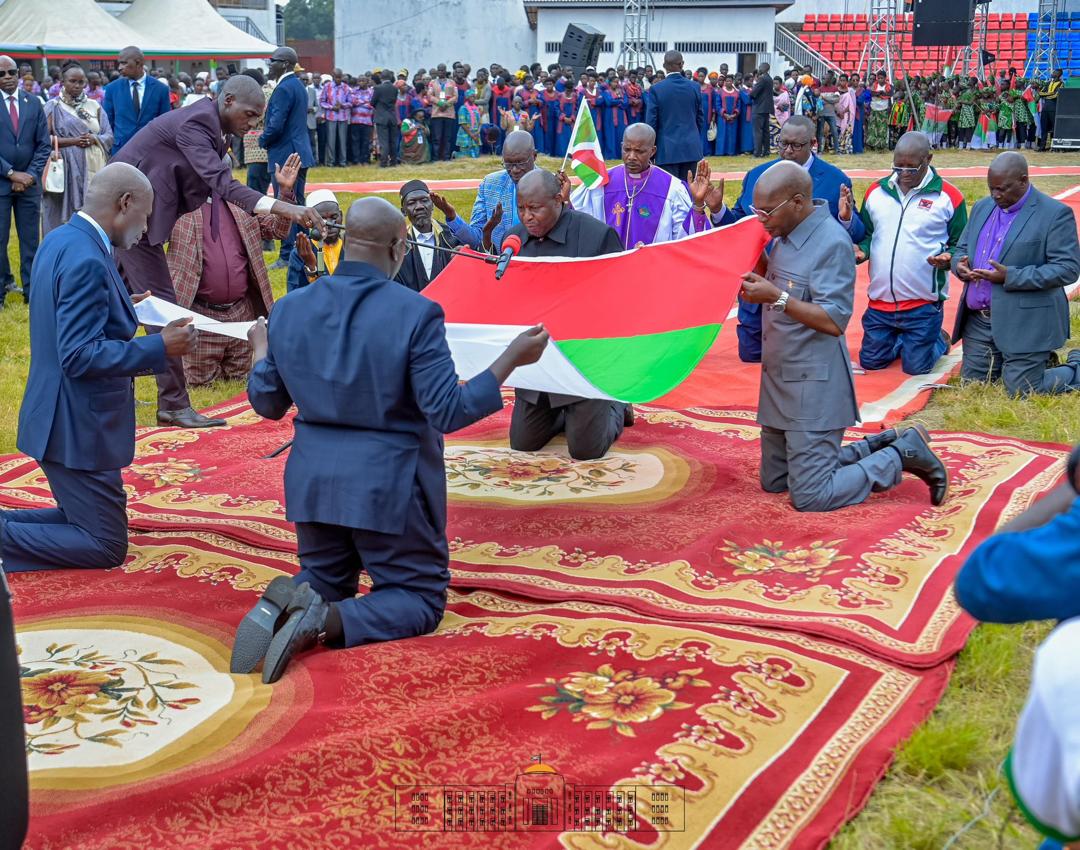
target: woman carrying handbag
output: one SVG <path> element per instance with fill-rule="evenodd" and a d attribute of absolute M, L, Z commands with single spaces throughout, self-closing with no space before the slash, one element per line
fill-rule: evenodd
<path fill-rule="evenodd" d="M 60 96 L 48 101 L 44 108 L 54 146 L 54 155 L 46 169 L 42 207 L 42 229 L 43 235 L 68 221 L 73 214 L 83 206 L 86 187 L 95 174 L 106 164 L 113 141 L 112 129 L 102 106 L 85 94 L 87 79 L 82 67 L 76 62 L 69 61 L 64 64 L 61 76 L 62 86 Z"/>

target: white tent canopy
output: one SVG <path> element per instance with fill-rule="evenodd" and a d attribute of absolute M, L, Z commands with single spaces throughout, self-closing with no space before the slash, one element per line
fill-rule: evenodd
<path fill-rule="evenodd" d="M 134 0 L 130 7 L 120 15 L 119 21 L 138 33 L 143 42 L 169 44 L 168 55 L 175 56 L 203 55 L 216 58 L 268 57 L 277 46 L 247 34 L 228 22 L 205 0 Z"/>
<path fill-rule="evenodd" d="M 0 52 L 64 57 L 113 56 L 125 46 L 136 44 L 148 53 L 164 53 L 165 49 L 153 50 L 162 42 L 158 39 L 146 40 L 125 23 L 114 17 L 92 0 L 50 0 L 45 5 L 39 0 L 6 0 L 0 8 Z"/>

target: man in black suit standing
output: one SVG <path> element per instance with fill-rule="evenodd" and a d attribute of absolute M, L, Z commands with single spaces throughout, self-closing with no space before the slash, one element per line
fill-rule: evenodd
<path fill-rule="evenodd" d="M 770 67 L 769 63 L 763 63 L 758 70 L 757 80 L 751 91 L 752 109 L 752 124 L 754 144 L 754 155 L 763 158 L 770 156 L 770 117 L 774 113 L 773 90 L 773 80 L 770 74 Z"/>
<path fill-rule="evenodd" d="M 417 292 L 421 291 L 438 276 L 453 257 L 446 251 L 456 248 L 460 244 L 448 228 L 435 221 L 433 217 L 434 206 L 430 190 L 422 180 L 410 180 L 400 189 L 401 209 L 409 222 L 408 237 L 413 244 L 394 280 Z"/>
<path fill-rule="evenodd" d="M 519 451 L 538 451 L 558 434 L 565 433 L 569 455 L 576 460 L 587 460 L 602 457 L 623 431 L 624 426 L 633 423 L 632 410 L 628 404 L 602 399 L 584 399 L 574 396 L 518 389 L 509 432 L 510 447 Z M 510 231 L 523 241 L 518 257 L 553 257 L 586 258 L 624 251 L 618 233 L 601 220 L 563 205 L 560 180 L 550 172 L 535 167 L 517 183 L 517 203 L 520 222 Z"/>
<path fill-rule="evenodd" d="M 24 298 L 28 304 L 32 265 L 39 243 L 39 222 L 42 193 L 42 175 L 50 154 L 50 139 L 45 115 L 39 99 L 19 89 L 19 68 L 9 56 L 0 56 L 0 166 L 0 260 L 0 308 L 4 307 L 4 298 L 9 288 L 15 287 L 7 253 L 12 213 L 14 213 L 20 253 L 20 277 Z"/>
<path fill-rule="evenodd" d="M 396 108 L 397 90 L 393 81 L 393 74 L 389 71 L 384 71 L 381 76 L 382 81 L 375 85 L 372 95 L 373 119 L 375 125 L 379 148 L 379 164 L 382 168 L 399 165 L 400 130 Z M 378 79 L 379 75 L 373 75 Z"/>

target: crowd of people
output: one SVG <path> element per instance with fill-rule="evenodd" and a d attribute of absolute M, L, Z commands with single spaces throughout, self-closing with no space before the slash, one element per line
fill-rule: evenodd
<path fill-rule="evenodd" d="M 336 69 L 332 75 L 301 75 L 310 92 L 310 124 L 319 162 L 328 166 L 415 163 L 498 153 L 506 134 L 518 129 L 531 133 L 539 153 L 561 158 L 566 153 L 577 110 L 585 102 L 591 109 L 605 159 L 618 158 L 625 127 L 645 120 L 651 89 L 671 72 L 661 68 L 588 68 L 578 74 L 571 68 L 537 63 L 511 71 L 497 64 L 474 71 L 466 62 L 415 71 L 377 69 L 354 76 Z M 890 81 L 884 71 L 868 76 L 830 71 L 819 79 L 810 68 L 786 70 L 782 76 L 770 76 L 767 64 L 744 75 L 723 64 L 717 69 L 678 70 L 699 89 L 703 119 L 700 133 L 704 156 L 766 155 L 755 147 L 754 115 L 768 131 L 773 153 L 780 128 L 795 114 L 814 121 L 819 151 L 848 155 L 893 149 L 899 136 L 913 128 L 929 132 L 934 148 L 1008 149 L 1047 149 L 1063 79 L 1060 69 L 1045 83 L 1022 78 L 1013 67 L 985 79 L 938 75 Z M 397 133 L 374 137 L 372 123 L 397 126 Z M 382 107 L 377 121 L 373 99 Z"/>
<path fill-rule="evenodd" d="M 134 458 L 134 375 L 157 375 L 159 425 L 195 429 L 225 425 L 192 409 L 187 385 L 247 377 L 251 406 L 268 419 L 298 410 L 285 479 L 287 517 L 296 524 L 301 573 L 273 581 L 237 631 L 230 668 L 275 682 L 293 658 L 316 645 L 344 647 L 429 633 L 443 617 L 449 574 L 442 436 L 503 408 L 499 389 L 514 369 L 537 361 L 549 339 L 541 326 L 523 333 L 479 375 L 459 383 L 438 305 L 418 296 L 460 245 L 494 253 L 513 243 L 522 258 L 592 258 L 694 235 L 754 217 L 772 244 L 743 276 L 738 309 L 739 357 L 760 363 L 761 488 L 804 512 L 835 511 L 896 487 L 906 473 L 922 480 L 935 507 L 949 499 L 949 472 L 922 426 L 892 429 L 844 443 L 845 431 L 859 420 L 853 372 L 899 365 L 909 374 L 925 374 L 954 343 L 963 341 L 963 379 L 1002 382 L 1011 396 L 1080 390 L 1080 356 L 1054 354 L 1070 335 L 1066 288 L 1080 278 L 1080 247 L 1073 210 L 1032 186 L 1025 157 L 1017 149 L 998 152 L 987 170 L 988 196 L 972 206 L 932 165 L 936 147 L 974 144 L 969 120 L 997 128 L 991 147 L 1030 147 L 1032 134 L 1015 132 L 1019 114 L 1048 129 L 1062 75 L 1038 89 L 1007 73 L 985 83 L 916 78 L 901 84 L 794 72 L 773 78 L 766 63 L 750 76 L 685 72 L 679 52 L 665 54 L 663 70 L 587 72 L 576 80 L 563 68 L 487 69 L 438 65 L 431 75 L 373 71 L 354 80 L 338 70 L 316 87 L 287 46 L 276 50 L 261 69 L 167 84 L 148 73 L 139 49 L 121 51 L 116 78 L 105 85 L 71 61 L 35 88 L 10 57 L 0 55 L 0 196 L 18 224 L 24 296 L 30 304 L 30 370 L 20 415 L 18 448 L 40 462 L 58 507 L 0 513 L 0 562 L 7 571 L 116 567 L 127 553 L 126 498 L 120 471 Z M 468 219 L 420 179 L 402 185 L 397 205 L 363 197 L 345 210 L 330 190 L 304 191 L 309 167 L 368 162 L 376 152 L 381 165 L 494 153 L 502 162 L 482 180 Z M 512 451 L 537 452 L 561 434 L 574 460 L 601 458 L 636 420 L 631 404 L 518 388 L 507 438 Z M 590 188 L 537 165 L 538 153 L 561 154 L 580 104 L 590 105 L 605 158 L 616 161 L 605 185 Z M 252 324 L 247 342 L 197 333 L 186 318 L 137 336 L 137 305 L 149 295 L 225 322 Z M 893 169 L 856 198 L 849 176 L 820 156 L 831 144 L 837 153 L 891 149 Z M 747 173 L 731 207 L 706 157 L 740 152 L 767 159 Z M 863 341 L 855 364 L 844 335 L 856 308 L 856 265 L 870 263 Z M 963 604 L 993 608 L 1001 558 L 964 583 Z M 290 292 L 274 305 L 262 249 L 277 238 Z M 963 282 L 955 328 L 943 328 L 950 273 Z M 41 202 L 47 167 L 63 162 L 63 189 Z M 1037 758 L 1017 755 L 1017 776 L 1037 774 Z M 1080 821 L 1076 810 L 1053 822 L 1065 833 Z M 361 569 L 371 576 L 371 593 L 356 596 Z M 1074 501 L 1050 525 L 1075 523 Z M 233 178 L 235 160 L 246 161 L 246 184 Z M 48 232 L 37 258 L 39 215 Z"/>

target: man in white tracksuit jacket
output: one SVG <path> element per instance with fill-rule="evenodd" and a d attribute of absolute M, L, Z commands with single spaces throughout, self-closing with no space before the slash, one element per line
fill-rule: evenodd
<path fill-rule="evenodd" d="M 868 189 L 860 212 L 867 232 L 859 247 L 870 261 L 869 307 L 863 315 L 864 338 L 859 355 L 860 365 L 867 370 L 884 369 L 899 358 L 905 374 L 926 374 L 949 348 L 949 334 L 943 330 L 943 309 L 948 296 L 948 278 L 952 253 L 968 221 L 964 197 L 956 187 L 942 179 L 931 165 L 932 154 L 927 135 L 914 130 L 901 137 L 894 151 L 894 172 L 889 178 L 875 181 Z"/>

